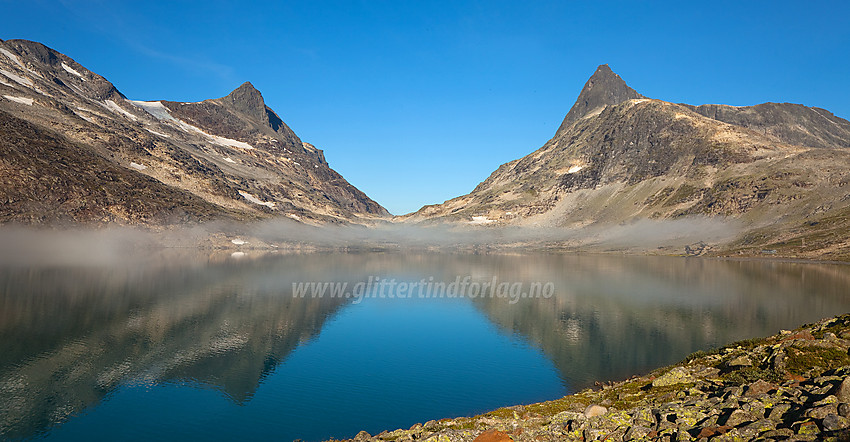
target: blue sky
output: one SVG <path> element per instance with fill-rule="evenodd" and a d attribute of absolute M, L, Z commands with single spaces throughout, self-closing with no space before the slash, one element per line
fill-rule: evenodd
<path fill-rule="evenodd" d="M 850 6 L 845 2 L 714 2 L 420 1 L 261 1 L 248 4 L 234 1 L 84 1 L 0 0 L 4 18 L 0 30 L 1 39 L 21 38 L 39 41 L 64 53 L 113 82 L 129 99 L 195 101 L 222 96 L 249 80 L 262 92 L 267 102 L 302 139 L 324 150 L 331 167 L 392 212 L 401 214 L 469 192 L 501 164 L 536 150 L 552 136 L 585 82 L 599 64 L 606 63 L 641 94 L 674 102 L 749 105 L 768 101 L 793 102 L 824 108 L 850 119 Z"/>

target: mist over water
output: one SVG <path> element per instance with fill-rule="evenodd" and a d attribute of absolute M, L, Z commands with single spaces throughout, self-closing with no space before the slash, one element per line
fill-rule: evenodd
<path fill-rule="evenodd" d="M 16 236 L 20 248 L 44 240 L 30 255 L 7 255 L 0 265 L 0 435 L 7 438 L 45 437 L 66 440 L 114 439 L 263 438 L 318 440 L 352 436 L 361 429 L 374 433 L 443 417 L 474 414 L 503 406 L 553 399 L 604 380 L 620 379 L 678 361 L 691 352 L 762 335 L 845 312 L 850 308 L 850 269 L 842 265 L 536 253 L 378 252 L 270 253 L 269 249 L 249 250 L 235 259 L 232 249 L 160 246 L 169 234 L 176 245 L 208 242 L 208 231 L 182 234 L 114 230 L 106 232 L 38 233 Z M 500 297 L 369 297 L 356 304 L 351 298 L 293 297 L 293 283 L 335 282 L 353 285 L 376 278 L 408 282 L 431 281 L 450 283 L 466 276 L 472 280 L 554 284 L 554 295 L 510 302 Z M 45 253 L 58 246 L 64 253 Z M 234 233 L 221 235 L 228 244 Z"/>
<path fill-rule="evenodd" d="M 655 252 L 661 249 L 668 253 L 681 253 L 684 246 L 698 242 L 719 243 L 733 240 L 740 230 L 736 221 L 701 218 L 685 218 L 665 221 L 641 220 L 614 226 L 591 226 L 580 228 L 520 226 L 480 227 L 462 223 L 448 224 L 378 223 L 369 227 L 359 225 L 329 226 L 312 226 L 285 219 L 248 224 L 214 223 L 155 229 L 143 229 L 130 227 L 49 229 L 34 229 L 22 227 L 5 227 L 0 230 L 0 265 L 28 265 L 57 264 L 83 266 L 92 265 L 118 265 L 155 258 L 160 254 L 179 255 L 175 250 L 184 248 L 184 254 L 192 255 L 194 250 L 225 249 L 270 250 L 274 251 L 303 248 L 332 250 L 341 249 L 452 250 L 474 248 L 511 248 L 517 250 L 554 247 L 575 251 L 601 252 L 612 251 L 636 253 Z"/>

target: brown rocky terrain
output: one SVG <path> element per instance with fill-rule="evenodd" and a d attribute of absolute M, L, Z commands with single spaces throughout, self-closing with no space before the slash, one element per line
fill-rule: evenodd
<path fill-rule="evenodd" d="M 472 441 L 476 442 L 547 441 L 715 440 L 720 441 L 778 440 L 801 441 L 828 440 L 850 440 L 850 315 L 844 315 L 765 338 L 738 342 L 713 351 L 693 353 L 680 363 L 622 381 L 609 383 L 549 402 L 503 408 L 477 416 L 446 419 L 417 424 L 410 428 L 383 432 L 375 436 L 362 432 L 351 441 Z"/>
<path fill-rule="evenodd" d="M 606 66 L 601 66 L 587 83 L 555 136 L 534 153 L 502 165 L 470 193 L 437 205 L 427 206 L 400 219 L 417 222 L 455 222 L 472 224 L 533 226 L 567 229 L 622 225 L 641 220 L 672 220 L 704 218 L 733 223 L 739 231 L 733 241 L 706 244 L 713 254 L 761 255 L 763 250 L 773 256 L 847 260 L 850 256 L 850 216 L 850 151 L 844 148 L 850 140 L 850 123 L 821 109 L 789 104 L 766 104 L 743 109 L 726 106 L 689 106 L 641 97 Z"/>
<path fill-rule="evenodd" d="M 789 103 L 765 103 L 754 106 L 745 106 L 741 107 L 715 104 L 696 106 L 688 106 L 698 113 L 713 119 L 747 128 L 786 143 L 803 146 L 830 148 L 850 148 L 850 122 L 836 116 L 824 109 Z"/>
<path fill-rule="evenodd" d="M 249 82 L 244 84 L 225 97 L 194 103 L 162 101 L 145 102 L 129 100 L 110 82 L 67 57 L 39 43 L 22 40 L 0 41 L 0 117 L 5 125 L 0 140 L 4 187 L 0 191 L 0 220 L 30 224 L 54 224 L 58 222 L 136 224 L 165 224 L 188 220 L 232 219 L 243 220 L 285 217 L 312 223 L 365 222 L 388 215 L 386 211 L 330 168 L 321 150 L 301 141 Z"/>

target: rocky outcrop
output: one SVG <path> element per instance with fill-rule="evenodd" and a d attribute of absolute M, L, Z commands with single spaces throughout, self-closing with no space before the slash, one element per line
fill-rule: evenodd
<path fill-rule="evenodd" d="M 789 103 L 765 103 L 754 106 L 733 106 L 712 104 L 697 106 L 688 106 L 698 113 L 716 120 L 744 127 L 774 138 L 779 142 L 802 146 L 825 148 L 850 148 L 850 122 L 839 117 L 824 109 Z"/>
<path fill-rule="evenodd" d="M 470 441 L 503 440 L 526 441 L 585 441 L 596 440 L 619 441 L 646 440 L 660 441 L 691 440 L 745 441 L 752 440 L 849 440 L 850 434 L 850 315 L 844 315 L 765 338 L 739 342 L 713 351 L 694 353 L 679 364 L 619 382 L 607 384 L 550 402 L 504 408 L 477 416 L 438 420 L 416 425 L 406 430 L 386 431 L 375 436 L 361 433 L 354 441 Z"/>

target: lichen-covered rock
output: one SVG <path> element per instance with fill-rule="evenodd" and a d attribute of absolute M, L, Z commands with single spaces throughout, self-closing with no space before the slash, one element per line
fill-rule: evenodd
<path fill-rule="evenodd" d="M 632 422 L 634 426 L 641 427 L 646 427 L 651 428 L 655 426 L 657 422 L 654 414 L 651 409 L 646 408 L 642 408 L 635 411 L 633 414 Z"/>
<path fill-rule="evenodd" d="M 496 430 L 490 429 L 483 432 L 476 437 L 473 442 L 512 442 L 513 440 L 509 435 L 503 432 Z"/>
<path fill-rule="evenodd" d="M 654 387 L 663 387 L 694 382 L 694 379 L 691 375 L 688 370 L 682 367 L 676 367 L 663 375 L 653 380 L 651 385 Z"/>
<path fill-rule="evenodd" d="M 737 357 L 736 357 L 727 362 L 727 367 L 735 367 L 752 366 L 753 364 L 750 358 L 746 355 L 742 355 Z"/>
<path fill-rule="evenodd" d="M 775 421 L 781 421 L 786 413 L 792 408 L 791 404 L 787 403 L 779 403 L 772 406 L 768 412 L 768 419 Z"/>
<path fill-rule="evenodd" d="M 750 413 L 742 409 L 734 409 L 732 410 L 728 410 L 725 419 L 721 419 L 719 422 L 723 424 L 728 426 L 735 427 L 744 423 L 757 421 L 757 418 Z"/>
<path fill-rule="evenodd" d="M 809 421 L 804 421 L 794 425 L 796 428 L 796 434 L 803 435 L 816 435 L 820 433 L 820 430 L 817 425 L 814 421 L 808 420 Z"/>
<path fill-rule="evenodd" d="M 807 417 L 818 419 L 823 419 L 827 416 L 831 414 L 837 414 L 837 405 L 833 404 L 828 404 L 809 409 L 805 414 L 806 418 Z"/>
<path fill-rule="evenodd" d="M 778 386 L 772 383 L 766 381 L 762 379 L 760 379 L 748 385 L 744 394 L 749 397 L 755 397 L 760 395 L 765 394 L 778 388 Z"/>
<path fill-rule="evenodd" d="M 563 411 L 553 416 L 549 423 L 555 424 L 566 425 L 573 421 L 587 421 L 587 416 L 583 413 L 568 411 Z"/>
<path fill-rule="evenodd" d="M 647 436 L 652 430 L 652 429 L 646 426 L 637 425 L 629 428 L 626 432 L 624 436 L 624 440 L 628 441 L 635 440 L 644 440 Z"/>
<path fill-rule="evenodd" d="M 365 431 L 361 431 L 355 436 L 354 440 L 355 442 L 368 441 L 373 437 L 367 432 Z"/>

